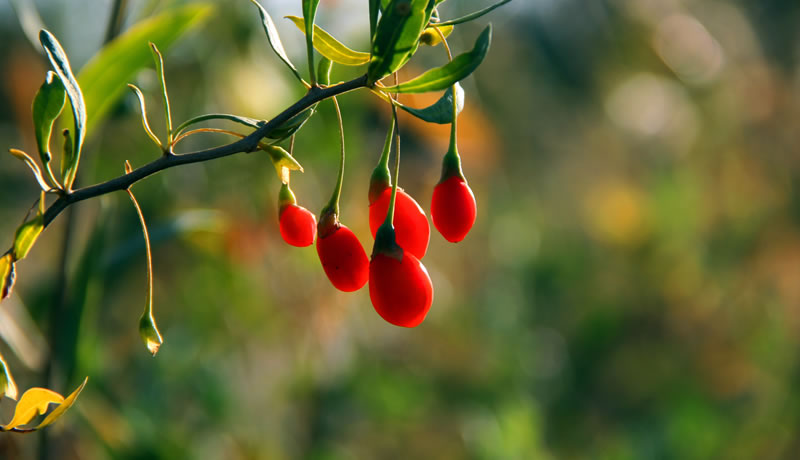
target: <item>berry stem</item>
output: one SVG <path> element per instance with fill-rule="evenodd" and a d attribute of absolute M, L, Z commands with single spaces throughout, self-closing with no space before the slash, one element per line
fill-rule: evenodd
<path fill-rule="evenodd" d="M 332 213 L 333 215 L 338 217 L 339 211 L 339 200 L 343 183 L 345 160 L 345 140 L 343 126 L 343 121 L 339 104 L 336 97 L 332 97 L 336 112 L 339 127 L 341 147 L 340 163 L 338 176 L 335 188 L 328 204 L 323 209 L 322 214 Z"/>
<path fill-rule="evenodd" d="M 452 176 L 456 175 L 465 180 L 461 166 L 461 160 L 457 148 L 457 121 L 458 111 L 457 88 L 453 84 L 452 91 L 453 95 L 451 128 L 449 148 L 443 160 L 443 164 L 441 182 Z M 453 59 L 451 50 L 443 33 L 438 27 L 433 28 L 439 35 L 450 61 L 454 60 Z"/>

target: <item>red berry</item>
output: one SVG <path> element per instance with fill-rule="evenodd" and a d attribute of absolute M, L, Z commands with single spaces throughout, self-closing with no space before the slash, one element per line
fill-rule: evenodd
<path fill-rule="evenodd" d="M 425 267 L 414 255 L 403 250 L 401 260 L 383 253 L 374 254 L 369 266 L 369 290 L 372 303 L 379 315 L 388 322 L 395 325 L 410 328 L 419 325 L 425 318 L 431 306 L 433 298 L 433 289 L 431 280 Z"/>
<path fill-rule="evenodd" d="M 325 236 L 320 236 L 317 240 L 316 246 L 319 258 L 326 274 L 333 285 L 338 289 L 345 292 L 353 292 L 364 286 L 368 280 L 369 274 L 369 260 L 361 244 L 353 232 L 346 226 L 340 224 Z"/>
<path fill-rule="evenodd" d="M 279 220 L 280 233 L 286 243 L 298 247 L 305 247 L 313 244 L 317 232 L 316 225 L 316 216 L 305 208 L 293 204 L 289 204 L 281 209 Z"/>
<path fill-rule="evenodd" d="M 423 258 L 427 250 L 430 236 L 430 227 L 424 211 L 412 197 L 398 188 L 397 193 L 393 223 L 396 234 L 396 243 L 419 259 Z M 392 187 L 387 187 L 381 193 L 378 198 L 369 205 L 369 221 L 371 233 L 374 238 L 380 225 L 384 222 L 391 200 Z"/>
<path fill-rule="evenodd" d="M 434 189 L 431 206 L 431 214 L 434 225 L 446 240 L 453 242 L 460 242 L 470 230 L 476 220 L 477 208 L 475 197 L 465 180 L 457 175 L 454 175 L 436 185 Z"/>

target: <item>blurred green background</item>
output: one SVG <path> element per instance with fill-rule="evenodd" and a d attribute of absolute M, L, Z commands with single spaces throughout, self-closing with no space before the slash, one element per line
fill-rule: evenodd
<path fill-rule="evenodd" d="M 155 314 L 165 341 L 156 358 L 149 356 L 136 331 L 146 289 L 143 243 L 136 214 L 123 192 L 79 204 L 49 227 L 27 260 L 19 263 L 15 294 L 0 306 L 0 345 L 21 389 L 42 385 L 67 394 L 88 374 L 90 381 L 75 407 L 43 436 L 0 435 L 0 458 L 107 459 L 794 459 L 800 451 L 800 161 L 798 153 L 800 106 L 800 4 L 793 0 L 516 0 L 476 22 L 459 26 L 450 41 L 456 52 L 466 51 L 487 21 L 495 25 L 492 49 L 481 67 L 463 83 L 468 99 L 460 120 L 459 147 L 479 208 L 477 225 L 463 242 L 449 245 L 434 229 L 425 263 L 434 282 L 434 303 L 426 322 L 411 331 L 388 325 L 373 311 L 366 288 L 352 295 L 336 291 L 324 276 L 313 248 L 296 249 L 281 242 L 277 226 L 277 178 L 265 154 L 249 154 L 168 170 L 134 186 L 154 242 Z M 268 119 L 303 93 L 270 50 L 253 4 L 219 0 L 211 17 L 164 52 L 174 121 L 212 111 Z M 27 39 L 11 5 L 0 1 L 0 151 L 13 147 L 36 152 L 29 107 L 47 63 Z M 366 197 L 369 173 L 376 162 L 389 121 L 387 107 L 365 90 L 341 97 L 349 152 L 341 215 L 370 252 Z M 121 174 L 126 159 L 138 167 L 160 155 L 142 131 L 135 99 L 128 93 L 87 140 L 78 184 L 89 185 Z M 316 212 L 326 203 L 335 180 L 339 142 L 332 105 L 326 102 L 297 138 L 295 154 L 306 170 L 291 182 L 301 204 Z M 36 1 L 44 23 L 60 39 L 77 70 L 102 46 L 113 4 L 112 0 Z M 449 130 L 404 117 L 401 185 L 428 210 Z M 0 242 L 6 246 L 37 194 L 37 186 L 22 163 L 0 154 Z M 366 1 L 322 0 L 318 22 L 353 48 L 367 50 Z M 299 0 L 262 0 L 276 21 L 288 52 L 304 73 L 303 35 L 282 16 L 301 14 Z M 150 66 L 133 79 L 146 93 L 155 131 L 164 132 L 155 74 Z M 131 1 L 122 28 L 184 2 Z M 443 49 L 423 48 L 412 61 L 406 77 L 445 61 Z M 440 7 L 444 19 L 487 6 L 487 1 L 451 0 Z M 230 139 L 210 134 L 185 141 L 182 151 L 222 144 Z M 352 78 L 359 70 L 334 68 L 334 81 Z M 422 106 L 438 96 L 402 97 L 405 103 Z M 0 401 L 2 420 L 11 419 L 13 401 Z"/>

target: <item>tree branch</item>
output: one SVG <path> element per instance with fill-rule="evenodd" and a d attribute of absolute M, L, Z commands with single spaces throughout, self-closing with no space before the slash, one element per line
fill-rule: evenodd
<path fill-rule="evenodd" d="M 298 101 L 252 133 L 244 138 L 226 145 L 190 153 L 165 155 L 129 173 L 101 183 L 75 190 L 71 193 L 61 196 L 46 209 L 43 220 L 45 229 L 64 209 L 71 205 L 84 200 L 116 191 L 125 190 L 133 184 L 162 170 L 181 165 L 207 161 L 243 152 L 251 152 L 257 149 L 259 141 L 291 118 L 318 102 L 328 98 L 366 86 L 368 77 L 364 75 L 352 80 L 323 88 L 319 87 L 313 87 Z"/>

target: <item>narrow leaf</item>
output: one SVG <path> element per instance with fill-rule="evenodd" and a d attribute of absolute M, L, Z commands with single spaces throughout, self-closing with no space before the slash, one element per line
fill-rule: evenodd
<path fill-rule="evenodd" d="M 329 85 L 330 83 L 331 72 L 333 65 L 333 61 L 323 55 L 320 59 L 317 70 L 318 79 L 320 84 L 325 85 Z"/>
<path fill-rule="evenodd" d="M 404 65 L 417 48 L 420 35 L 426 26 L 429 18 L 429 0 L 392 0 L 387 6 L 378 24 L 372 46 L 372 55 L 368 69 L 368 81 L 373 83 L 394 72 Z"/>
<path fill-rule="evenodd" d="M 440 99 L 430 106 L 422 109 L 413 108 L 397 103 L 400 108 L 425 121 L 440 124 L 448 124 L 452 123 L 453 113 L 453 90 L 451 85 L 445 92 Z M 457 108 L 459 113 L 463 110 L 464 104 L 464 91 L 459 83 L 455 83 Z"/>
<path fill-rule="evenodd" d="M 83 95 L 76 79 L 72 72 L 67 56 L 57 39 L 48 30 L 42 29 L 39 36 L 41 42 L 55 71 L 63 84 L 72 107 L 74 130 L 72 164 L 67 168 L 77 170 L 80 160 L 80 155 L 86 132 L 87 113 Z M 65 184 L 66 189 L 70 191 L 70 187 Z"/>
<path fill-rule="evenodd" d="M 51 161 L 51 155 L 49 145 L 49 141 L 51 137 L 54 122 L 61 112 L 65 104 L 66 98 L 66 94 L 65 89 L 60 79 L 54 72 L 48 71 L 44 82 L 41 86 L 35 97 L 32 108 L 35 135 L 40 155 L 43 165 Z"/>
<path fill-rule="evenodd" d="M 278 175 L 279 179 L 283 180 L 282 168 L 286 168 L 289 170 L 298 170 L 303 172 L 303 169 L 299 162 L 288 152 L 284 149 L 278 146 L 263 146 L 262 149 L 269 155 Z"/>
<path fill-rule="evenodd" d="M 16 149 L 9 149 L 9 151 L 13 156 L 22 161 L 28 166 L 43 191 L 47 191 L 51 189 L 50 185 L 46 182 L 42 176 L 40 169 L 34 160 L 26 153 L 20 150 Z"/>
<path fill-rule="evenodd" d="M 370 43 L 373 39 L 374 38 L 379 15 L 381 9 L 381 5 L 380 0 L 369 0 L 369 12 L 370 34 Z"/>
<path fill-rule="evenodd" d="M 10 372 L 7 364 L 0 354 L 0 398 L 5 395 L 11 399 L 17 400 L 18 390 L 15 382 Z M 0 275 L 2 275 L 2 265 L 3 263 L 0 259 Z"/>
<path fill-rule="evenodd" d="M 0 301 L 6 299 L 10 294 L 13 288 L 16 276 L 15 271 L 15 265 L 13 256 L 10 252 L 0 257 Z"/>
<path fill-rule="evenodd" d="M 137 73 L 151 63 L 152 55 L 147 43 L 152 41 L 162 52 L 166 52 L 178 39 L 209 17 L 214 8 L 207 4 L 195 3 L 188 5 L 166 10 L 162 13 L 135 24 L 107 45 L 82 68 L 78 75 L 78 80 L 84 90 L 87 113 L 86 127 L 90 133 L 125 94 L 127 83 L 133 80 Z"/>
<path fill-rule="evenodd" d="M 484 15 L 505 4 L 510 2 L 512 0 L 502 0 L 495 4 L 483 9 L 453 20 L 443 21 L 433 25 L 436 27 L 444 27 L 464 23 L 479 18 Z"/>
<path fill-rule="evenodd" d="M 176 137 L 190 126 L 205 121 L 215 119 L 222 119 L 232 121 L 252 128 L 257 129 L 264 124 L 264 121 L 251 118 L 228 114 L 213 113 L 198 116 L 188 120 L 179 125 L 175 131 L 175 135 Z"/>
<path fill-rule="evenodd" d="M 74 403 L 88 381 L 88 377 L 86 377 L 79 387 L 75 390 L 58 406 L 49 414 L 45 418 L 40 424 L 36 426 L 36 430 L 43 428 L 53 423 L 65 413 Z"/>
<path fill-rule="evenodd" d="M 12 252 L 13 260 L 17 261 L 25 258 L 44 228 L 43 213 L 38 213 L 30 220 L 22 224 L 16 231 Z"/>
<path fill-rule="evenodd" d="M 63 142 L 61 168 L 61 174 L 65 189 L 71 189 L 75 179 L 77 171 L 77 165 L 74 159 L 74 154 L 72 137 L 70 132 L 68 129 L 64 129 L 62 133 L 63 137 Z"/>
<path fill-rule="evenodd" d="M 315 112 L 315 105 L 309 108 L 291 118 L 278 127 L 272 130 L 267 136 L 271 140 L 279 141 L 287 138 L 299 130 Z"/>
<path fill-rule="evenodd" d="M 0 430 L 7 431 L 28 423 L 36 416 L 45 413 L 51 403 L 60 404 L 64 401 L 63 396 L 51 390 L 37 387 L 28 389 L 20 398 L 15 408 L 14 415 L 11 421 L 5 425 L 0 425 Z"/>
<path fill-rule="evenodd" d="M 173 137 L 171 113 L 166 85 L 163 63 L 163 58 L 157 47 L 153 42 L 149 43 L 158 75 L 159 75 L 165 113 L 167 140 L 167 146 L 171 146 Z"/>
<path fill-rule="evenodd" d="M 147 265 L 147 277 L 148 287 L 146 295 L 145 307 L 139 322 L 139 332 L 149 352 L 154 356 L 163 342 L 162 338 L 157 328 L 152 312 L 153 277 L 152 272 L 152 259 L 149 235 L 142 211 L 130 188 L 126 190 L 137 212 L 140 221 L 145 242 Z M 126 160 L 125 165 L 125 173 L 130 173 L 132 168 Z"/>
<path fill-rule="evenodd" d="M 304 82 L 302 78 L 294 65 L 293 65 L 285 51 L 274 23 L 271 17 L 263 7 L 255 0 L 251 0 L 254 5 L 258 8 L 262 20 L 262 24 L 267 36 L 269 42 L 273 50 L 283 62 L 287 65 L 297 78 L 299 81 Z"/>
<path fill-rule="evenodd" d="M 355 51 L 343 44 L 319 26 L 314 25 L 314 46 L 320 54 L 334 62 L 344 65 L 351 66 L 357 66 L 365 64 L 369 62 L 370 57 L 369 53 Z M 292 21 L 301 31 L 305 31 L 305 23 L 304 19 L 296 16 L 286 16 L 286 18 Z"/>
<path fill-rule="evenodd" d="M 148 136 L 159 148 L 163 149 L 163 145 L 161 142 L 151 129 L 148 122 L 146 106 L 145 100 L 143 95 L 140 89 L 136 86 L 132 84 L 128 84 L 128 87 L 133 91 L 137 98 L 140 106 L 141 115 L 142 123 L 144 129 Z"/>
<path fill-rule="evenodd" d="M 456 57 L 449 63 L 441 67 L 434 68 L 411 80 L 398 85 L 382 88 L 386 91 L 400 93 L 419 93 L 446 89 L 448 87 L 468 76 L 478 67 L 485 57 L 490 46 L 492 28 L 489 24 L 477 39 L 473 49 Z"/>
<path fill-rule="evenodd" d="M 305 30 L 307 49 L 309 72 L 312 85 L 317 82 L 315 74 L 313 51 L 315 17 L 319 2 L 319 0 L 302 0 L 302 5 L 303 15 L 305 22 Z"/>

